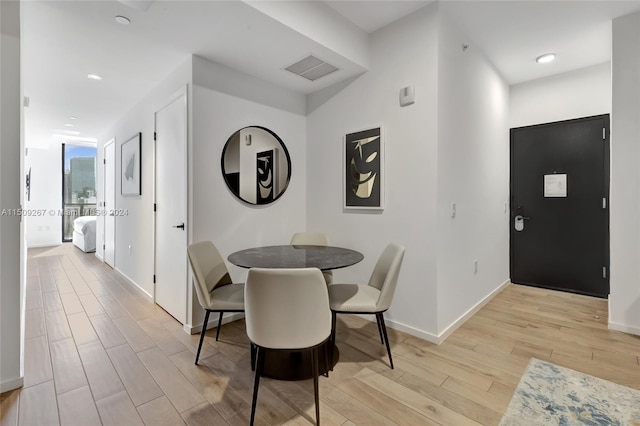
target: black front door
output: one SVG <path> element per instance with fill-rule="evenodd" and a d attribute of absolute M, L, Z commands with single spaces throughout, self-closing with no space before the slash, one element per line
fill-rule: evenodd
<path fill-rule="evenodd" d="M 609 292 L 609 216 L 608 209 L 609 165 L 609 115 L 605 115 L 560 122 L 510 129 L 510 273 L 512 282 L 602 297 L 607 297 Z"/>

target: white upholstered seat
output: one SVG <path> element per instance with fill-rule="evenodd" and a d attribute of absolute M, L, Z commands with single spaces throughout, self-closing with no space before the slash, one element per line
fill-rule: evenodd
<path fill-rule="evenodd" d="M 389 244 L 379 258 L 370 277 L 368 285 L 346 284 L 333 284 L 328 286 L 329 297 L 332 314 L 332 340 L 335 340 L 336 313 L 375 314 L 382 343 L 386 344 L 391 368 L 393 369 L 393 363 L 383 313 L 388 310 L 392 302 L 405 250 L 402 246 L 395 244 Z"/>
<path fill-rule="evenodd" d="M 216 247 L 209 240 L 188 245 L 187 251 L 189 260 L 194 276 L 194 285 L 200 305 L 205 309 L 205 316 L 195 362 L 197 365 L 210 313 L 219 312 L 218 326 L 216 332 L 216 340 L 218 340 L 224 312 L 244 312 L 244 284 L 232 282 L 224 261 Z"/>
<path fill-rule="evenodd" d="M 375 312 L 380 295 L 380 291 L 376 288 L 368 286 L 351 284 L 333 284 L 328 287 L 330 298 L 330 305 L 332 310 L 343 312 Z"/>
<path fill-rule="evenodd" d="M 319 425 L 318 362 L 318 347 L 329 340 L 331 329 L 331 315 L 326 284 L 320 270 L 316 268 L 272 269 L 253 268 L 248 271 L 245 289 L 245 319 L 247 334 L 252 344 L 252 359 L 254 352 L 254 344 L 257 348 L 257 354 L 251 417 L 251 425 L 254 421 L 259 384 L 264 365 L 265 350 L 311 350 L 316 410 L 316 421 Z"/>

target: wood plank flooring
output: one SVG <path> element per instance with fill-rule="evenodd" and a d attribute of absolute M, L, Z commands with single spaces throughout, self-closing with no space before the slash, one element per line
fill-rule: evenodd
<path fill-rule="evenodd" d="M 223 326 L 219 343 L 215 341 L 215 330 L 207 332 L 199 366 L 193 364 L 199 335 L 185 335 L 180 324 L 127 283 L 117 272 L 67 243 L 60 247 L 29 250 L 27 280 L 25 362 L 25 388 L 0 395 L 0 425 L 180 425 L 247 425 L 249 419 L 253 379 L 249 364 L 249 345 L 242 320 Z M 396 369 L 391 370 L 375 323 L 353 316 L 339 315 L 337 336 L 341 359 L 329 378 L 320 378 L 321 422 L 332 425 L 497 425 L 531 356 L 640 390 L 640 337 L 607 330 L 607 301 L 599 299 L 521 286 L 510 285 L 439 346 L 394 330 L 389 330 Z M 286 382 L 262 379 L 256 421 L 260 425 L 296 425 L 314 423 L 312 381 Z"/>

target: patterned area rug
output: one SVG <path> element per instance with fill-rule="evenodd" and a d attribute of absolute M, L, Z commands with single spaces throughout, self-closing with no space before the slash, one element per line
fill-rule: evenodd
<path fill-rule="evenodd" d="M 518 425 L 601 425 L 640 425 L 640 391 L 633 389 L 536 359 L 531 360 L 521 380 L 500 423 L 501 426 Z"/>

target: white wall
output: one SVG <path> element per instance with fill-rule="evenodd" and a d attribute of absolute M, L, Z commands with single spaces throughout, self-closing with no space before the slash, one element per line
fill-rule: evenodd
<path fill-rule="evenodd" d="M 390 325 L 427 337 L 437 334 L 436 231 L 437 145 L 437 5 L 431 5 L 370 35 L 371 55 L 369 71 L 310 112 L 307 123 L 307 230 L 327 232 L 330 236 L 331 243 L 361 251 L 365 257 L 363 261 L 351 267 L 334 271 L 335 282 L 366 283 L 375 263 L 387 243 L 395 242 L 407 248 L 394 301 L 387 315 Z M 343 211 L 343 138 L 346 133 L 370 128 L 382 124 L 385 149 L 386 208 L 382 211 Z M 416 103 L 404 108 L 399 106 L 399 90 L 408 85 L 415 85 Z"/>
<path fill-rule="evenodd" d="M 611 176 L 610 245 L 611 261 L 609 325 L 611 328 L 640 335 L 640 249 L 640 12 L 613 20 L 612 89 L 613 94 L 611 132 Z"/>
<path fill-rule="evenodd" d="M 20 59 L 20 3 L 1 1 L 0 6 L 0 179 L 0 209 L 16 210 L 20 208 L 21 197 L 24 181 L 21 169 L 22 147 L 21 138 L 21 104 Z M 10 214 L 0 216 L 0 393 L 23 386 L 24 297 L 24 278 L 21 271 L 21 254 L 23 246 L 20 216 Z"/>
<path fill-rule="evenodd" d="M 611 113 L 611 63 L 607 63 L 511 86 L 510 97 L 509 127 L 512 128 Z"/>
<path fill-rule="evenodd" d="M 25 200 L 25 207 L 33 212 L 45 213 L 40 216 L 30 216 L 25 218 L 25 231 L 27 243 L 27 248 L 60 245 L 62 241 L 62 219 L 59 213 L 62 208 L 62 188 L 61 161 L 62 155 L 60 142 L 51 142 L 48 149 L 38 148 L 29 148 L 25 160 L 25 174 L 31 168 L 31 194 L 30 201 Z M 54 214 L 50 214 L 53 209 Z"/>
<path fill-rule="evenodd" d="M 438 69 L 438 205 L 437 210 L 438 220 L 437 233 L 438 333 L 450 332 L 449 328 L 487 296 L 498 289 L 509 277 L 509 241 L 508 228 L 509 214 L 504 209 L 509 197 L 509 140 L 508 123 L 509 87 L 495 69 L 472 42 L 463 35 L 442 12 L 440 19 Z M 451 203 L 456 203 L 456 218 L 451 217 Z M 462 44 L 470 45 L 463 52 Z M 477 273 L 473 265 L 477 259 Z"/>
<path fill-rule="evenodd" d="M 240 90 L 238 95 L 234 95 L 225 78 L 228 68 L 194 56 L 194 85 L 192 103 L 193 109 L 192 184 L 192 242 L 212 240 L 225 259 L 232 252 L 253 246 L 287 244 L 292 233 L 306 229 L 306 192 L 307 185 L 306 162 L 306 120 L 304 115 L 305 103 L 304 96 L 281 89 L 271 95 L 272 86 L 236 72 L 234 80 L 240 83 L 244 79 L 255 88 L 254 95 Z M 252 125 L 266 127 L 278 135 L 288 149 L 292 161 L 291 180 L 285 193 L 274 203 L 264 206 L 251 206 L 237 199 L 226 187 L 221 171 L 221 156 L 226 140 L 239 129 Z M 194 297 L 192 301 L 192 325 L 199 326 L 202 320 L 202 311 Z M 235 281 L 245 281 L 246 270 L 227 263 L 232 277 Z M 292 105 L 298 109 L 298 113 L 289 111 Z"/>
<path fill-rule="evenodd" d="M 153 135 L 155 127 L 153 114 L 178 90 L 185 87 L 191 80 L 191 57 L 169 75 L 150 93 L 113 125 L 110 131 L 100 137 L 97 149 L 98 159 L 97 164 L 102 164 L 104 144 L 115 137 L 116 209 L 125 211 L 129 214 L 115 217 L 115 268 L 151 297 L 154 291 L 153 277 L 154 269 L 154 216 L 153 212 L 154 192 L 154 148 Z M 121 145 L 139 132 L 142 132 L 141 169 L 142 196 L 126 197 L 121 196 Z M 99 167 L 97 186 L 99 200 L 103 199 L 103 191 L 104 167 Z M 99 220 L 97 224 L 97 234 L 104 235 L 103 223 Z"/>
<path fill-rule="evenodd" d="M 453 326 L 508 279 L 508 216 L 503 209 L 508 196 L 508 85 L 481 54 L 473 49 L 463 53 L 460 46 L 467 41 L 452 25 L 438 4 L 433 4 L 372 34 L 370 70 L 340 90 L 332 88 L 311 97 L 314 105 L 308 116 L 308 229 L 329 232 L 333 243 L 362 251 L 366 258 L 361 264 L 335 272 L 335 282 L 366 282 L 381 251 L 391 241 L 404 245 L 406 253 L 394 302 L 387 316 L 392 326 L 432 341 L 440 341 Z M 386 160 L 386 208 L 380 212 L 356 212 L 342 210 L 342 154 L 343 138 L 346 132 L 383 125 Z M 399 90 L 406 85 L 415 85 L 416 102 L 408 107 L 399 107 Z M 451 202 L 458 203 L 458 216 L 454 221 L 449 216 Z M 474 274 L 473 259 L 480 261 L 478 273 Z"/>

